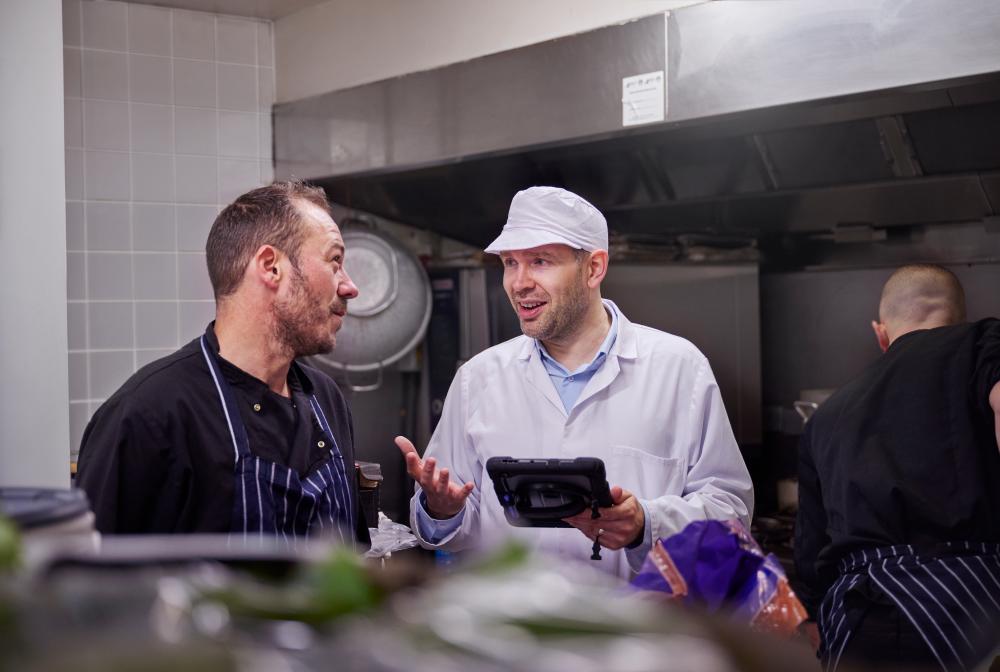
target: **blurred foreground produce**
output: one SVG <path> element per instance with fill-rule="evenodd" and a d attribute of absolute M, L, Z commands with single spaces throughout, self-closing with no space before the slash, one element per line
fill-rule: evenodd
<path fill-rule="evenodd" d="M 19 564 L 20 554 L 20 542 L 19 533 L 16 527 L 6 518 L 0 515 L 0 574 L 15 570 Z"/>
<path fill-rule="evenodd" d="M 266 669 L 406 671 L 518 671 L 697 670 L 701 671 L 815 669 L 815 660 L 808 650 L 646 598 L 590 566 L 531 555 L 521 547 L 514 546 L 448 574 L 434 575 L 430 566 L 399 562 L 380 569 L 339 548 L 318 561 L 304 562 L 282 577 L 207 561 L 131 568 L 69 565 L 36 575 L 0 579 L 0 668 L 24 670 L 262 670 Z"/>

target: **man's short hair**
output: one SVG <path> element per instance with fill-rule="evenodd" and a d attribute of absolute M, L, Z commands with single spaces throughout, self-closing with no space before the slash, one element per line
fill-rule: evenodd
<path fill-rule="evenodd" d="M 235 292 L 241 283 L 248 263 L 262 245 L 269 244 L 285 253 L 296 268 L 300 249 L 305 237 L 298 202 L 303 201 L 314 204 L 330 215 L 330 208 L 323 190 L 295 179 L 286 181 L 277 181 L 269 185 L 252 190 L 240 196 L 217 216 L 209 233 L 206 245 L 206 258 L 210 280 L 217 301 Z"/>
<path fill-rule="evenodd" d="M 956 324 L 965 321 L 966 311 L 964 291 L 959 280 L 949 269 L 933 264 L 911 264 L 899 268 L 890 277 L 884 285 L 879 306 L 879 321 L 909 324 L 920 324 L 932 315 L 942 318 L 949 324 Z"/>

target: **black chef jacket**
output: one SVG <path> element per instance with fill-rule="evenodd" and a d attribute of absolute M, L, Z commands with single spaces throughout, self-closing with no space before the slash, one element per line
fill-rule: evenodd
<path fill-rule="evenodd" d="M 84 432 L 78 462 L 77 485 L 86 492 L 96 517 L 96 528 L 103 533 L 229 533 L 233 508 L 235 454 L 225 415 L 198 338 L 174 353 L 142 368 L 99 408 Z M 219 357 L 221 371 L 234 391 L 252 451 L 261 458 L 289 466 L 303 476 L 330 454 L 322 430 L 315 420 L 308 399 L 314 393 L 326 415 L 347 467 L 354 503 L 359 501 L 352 467 L 354 463 L 352 415 L 341 392 L 327 375 L 300 363 L 293 364 L 288 377 L 291 399 L 275 393 L 263 382 Z M 369 542 L 363 514 L 356 511 L 358 540 Z M 213 323 L 205 330 L 209 346 L 219 353 Z"/>
<path fill-rule="evenodd" d="M 799 510 L 796 523 L 795 550 L 799 594 L 812 616 L 837 574 L 837 561 L 850 551 L 902 544 L 928 549 L 943 541 L 1000 541 L 1000 459 L 988 394 L 1000 378 L 1000 321 L 992 319 L 973 323 L 912 332 L 897 338 L 885 353 L 859 376 L 826 400 L 807 423 L 799 448 Z"/>

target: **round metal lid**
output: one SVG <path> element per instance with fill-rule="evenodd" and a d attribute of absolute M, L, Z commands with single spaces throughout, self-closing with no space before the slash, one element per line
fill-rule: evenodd
<path fill-rule="evenodd" d="M 432 304 L 430 283 L 419 259 L 408 249 L 386 233 L 373 229 L 345 228 L 343 235 L 346 249 L 345 268 L 359 289 L 359 296 L 349 302 L 347 315 L 337 336 L 335 349 L 329 354 L 313 356 L 310 362 L 320 367 L 343 371 L 375 371 L 395 362 L 407 354 L 422 340 L 430 317 Z"/>

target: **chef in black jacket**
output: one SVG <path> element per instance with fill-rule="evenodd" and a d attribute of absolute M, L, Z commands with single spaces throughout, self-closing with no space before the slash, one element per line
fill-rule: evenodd
<path fill-rule="evenodd" d="M 964 670 L 980 662 L 1000 640 L 1000 321 L 992 319 L 966 324 L 964 293 L 955 275 L 939 266 L 913 265 L 900 268 L 887 280 L 873 327 L 884 354 L 858 377 L 831 396 L 808 421 L 799 448 L 799 509 L 796 527 L 795 552 L 800 594 L 820 628 L 820 655 L 830 670 L 846 660 Z"/>
<path fill-rule="evenodd" d="M 240 196 L 219 214 L 208 236 L 205 254 L 216 300 L 216 318 L 199 338 L 137 372 L 97 411 L 84 433 L 78 464 L 78 485 L 87 493 L 96 516 L 97 529 L 104 533 L 229 533 L 243 540 L 269 534 L 292 543 L 302 538 L 323 535 L 349 543 L 368 540 L 354 477 L 352 416 L 342 394 L 330 378 L 295 358 L 331 351 L 347 310 L 347 302 L 359 293 L 344 268 L 345 245 L 322 190 L 292 181 L 275 183 Z"/>

